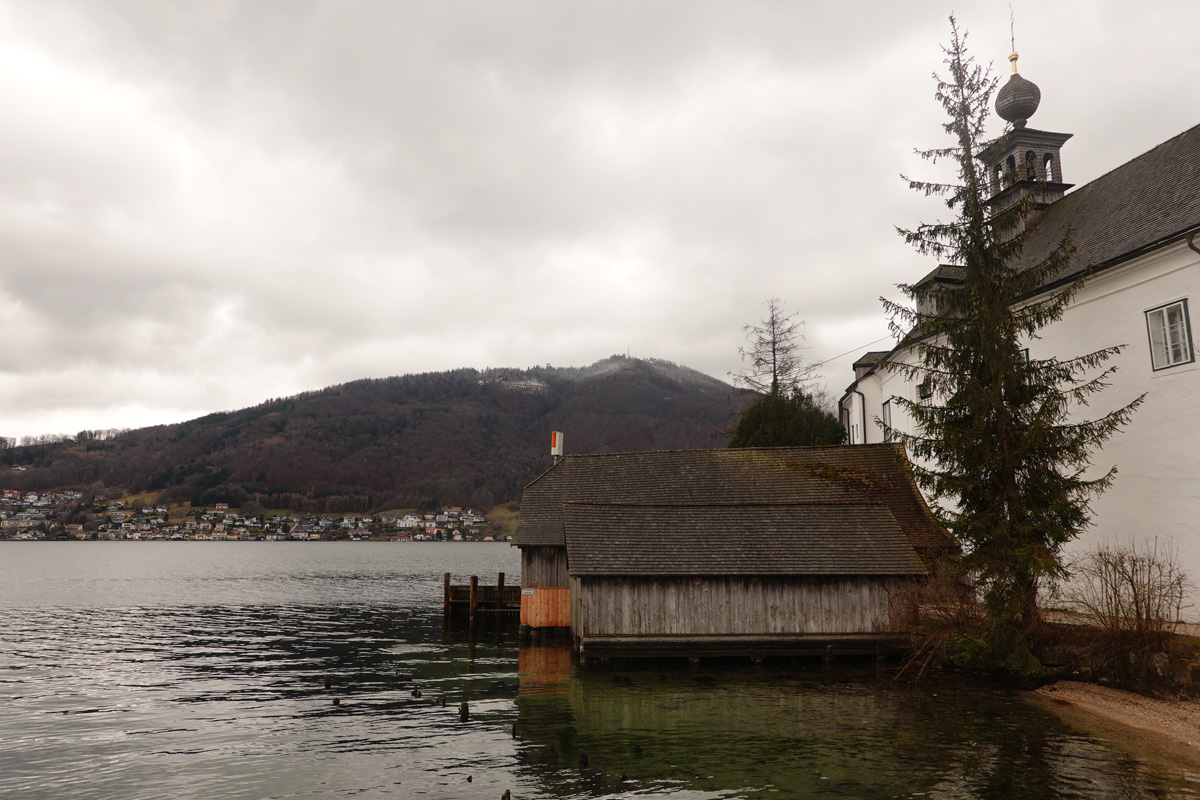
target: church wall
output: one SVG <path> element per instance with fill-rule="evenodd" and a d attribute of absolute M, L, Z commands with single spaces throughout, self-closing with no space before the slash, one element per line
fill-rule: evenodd
<path fill-rule="evenodd" d="M 1107 363 L 1118 368 L 1107 388 L 1093 398 L 1092 405 L 1077 412 L 1081 419 L 1098 417 L 1146 393 L 1146 400 L 1127 426 L 1093 454 L 1093 474 L 1100 474 L 1114 464 L 1119 470 L 1114 485 L 1092 504 L 1094 524 L 1068 548 L 1068 555 L 1083 552 L 1107 540 L 1153 542 L 1178 549 L 1179 561 L 1195 582 L 1200 585 L 1200 419 L 1200 360 L 1156 371 L 1152 367 L 1145 312 L 1186 297 L 1192 317 L 1200 313 L 1200 255 L 1180 242 L 1093 277 L 1060 320 L 1042 331 L 1040 339 L 1030 343 L 1031 358 L 1079 356 L 1107 346 L 1125 345 L 1121 353 Z M 856 388 L 867 397 L 868 442 L 882 441 L 882 433 L 873 419 L 881 415 L 882 400 L 894 396 L 917 399 L 917 386 L 897 371 L 878 370 L 859 381 Z M 911 423 L 893 403 L 893 427 L 912 431 Z M 1184 616 L 1200 621 L 1200 596 L 1197 592 L 1196 605 Z M 1193 348 L 1197 347 L 1200 324 L 1193 317 Z M 892 360 L 913 361 L 912 352 L 893 355 Z"/>
<path fill-rule="evenodd" d="M 1200 386 L 1200 360 L 1156 371 L 1152 367 L 1145 311 L 1186 297 L 1190 314 L 1200 313 L 1200 256 L 1181 242 L 1091 279 L 1059 322 L 1044 330 L 1042 339 L 1030 345 L 1033 357 L 1080 355 L 1104 346 L 1126 345 L 1121 354 L 1108 362 L 1118 368 L 1107 389 L 1095 396 L 1091 407 L 1081 410 L 1081 418 L 1094 418 L 1145 393 L 1146 399 L 1129 424 L 1093 455 L 1093 474 L 1115 465 L 1119 471 L 1113 486 L 1092 504 L 1095 523 L 1070 549 L 1077 553 L 1106 540 L 1154 540 L 1178 548 L 1180 562 L 1196 583 L 1200 583 Z M 1190 610 L 1189 617 L 1200 618 L 1199 606 Z M 1199 330 L 1193 320 L 1193 349 Z"/>

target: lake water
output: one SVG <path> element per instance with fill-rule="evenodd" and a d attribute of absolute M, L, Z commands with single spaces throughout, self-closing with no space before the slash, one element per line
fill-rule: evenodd
<path fill-rule="evenodd" d="M 499 570 L 514 584 L 519 572 L 517 550 L 498 544 L 374 543 L 63 543 L 0 543 L 0 798 L 71 798 L 501 798 L 643 797 L 705 798 L 1200 798 L 1200 776 L 1143 764 L 1074 731 L 1010 693 L 965 680 L 941 678 L 914 686 L 891 682 L 891 667 L 859 662 L 620 667 L 615 671 L 579 668 L 564 647 L 518 647 L 513 630 L 444 631 L 440 606 L 443 572 L 493 582 Z M 459 721 L 458 704 L 469 702 L 469 721 Z"/>

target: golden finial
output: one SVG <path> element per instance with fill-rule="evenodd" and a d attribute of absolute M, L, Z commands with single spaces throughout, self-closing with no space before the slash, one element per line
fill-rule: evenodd
<path fill-rule="evenodd" d="M 1008 57 L 1012 65 L 1012 74 L 1018 74 L 1017 62 L 1019 57 L 1017 52 L 1013 51 Z"/>

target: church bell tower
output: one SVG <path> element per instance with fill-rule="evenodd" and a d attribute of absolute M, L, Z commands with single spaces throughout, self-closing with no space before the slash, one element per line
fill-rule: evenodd
<path fill-rule="evenodd" d="M 985 166 L 990 195 L 987 202 L 993 213 L 998 213 L 1031 196 L 1039 211 L 1061 198 L 1072 185 L 1063 182 L 1060 154 L 1061 147 L 1072 135 L 1028 128 L 1027 123 L 1040 104 L 1041 94 L 1039 87 L 1019 74 L 1017 67 L 1018 54 L 1014 52 L 1009 55 L 1013 73 L 996 95 L 995 108 L 998 115 L 1012 125 L 1010 130 L 979 153 L 977 157 Z"/>

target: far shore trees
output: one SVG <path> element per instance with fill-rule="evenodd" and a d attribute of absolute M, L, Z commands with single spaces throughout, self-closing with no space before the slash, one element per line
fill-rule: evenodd
<path fill-rule="evenodd" d="M 1116 468 L 1088 476 L 1092 452 L 1129 420 L 1142 398 L 1096 419 L 1084 420 L 1074 413 L 1105 386 L 1114 368 L 1103 365 L 1120 347 L 1111 345 L 1077 357 L 1028 358 L 1026 349 L 1041 329 L 1060 318 L 1081 286 L 1081 279 L 1049 292 L 1042 290 L 1068 263 L 1073 249 L 1068 237 L 1041 263 L 1016 267 L 1027 235 L 1021 223 L 1035 213 L 1032 197 L 998 213 L 988 206 L 987 182 L 977 159 L 996 81 L 967 54 L 965 39 L 951 16 L 951 44 L 944 49 L 948 76 L 937 77 L 937 96 L 949 118 L 943 127 L 953 140 L 949 147 L 918 152 L 926 161 L 949 160 L 957 166 L 957 182 L 946 184 L 909 179 L 913 190 L 943 197 L 957 218 L 899 231 L 917 250 L 961 271 L 961 283 L 949 289 L 935 282 L 902 287 L 912 307 L 884 301 L 905 351 L 917 354 L 913 365 L 894 357 L 884 364 L 923 386 L 924 400 L 895 399 L 916 423 L 916 433 L 887 428 L 888 434 L 908 447 L 918 481 L 940 508 L 943 521 L 964 547 L 963 567 L 983 594 L 987 612 L 984 630 L 963 632 L 958 639 L 961 654 L 1027 674 L 1040 668 L 1029 649 L 1030 635 L 1039 623 L 1038 591 L 1064 576 L 1063 549 L 1089 522 L 1089 500 L 1111 485 Z"/>

